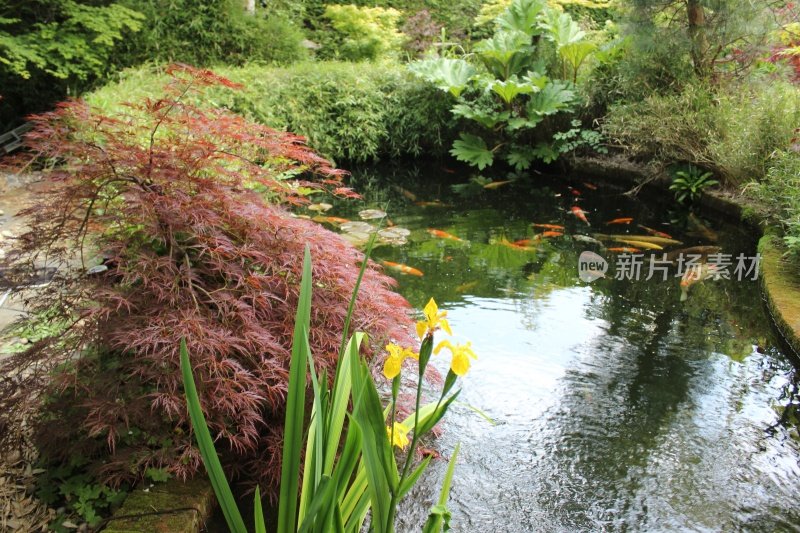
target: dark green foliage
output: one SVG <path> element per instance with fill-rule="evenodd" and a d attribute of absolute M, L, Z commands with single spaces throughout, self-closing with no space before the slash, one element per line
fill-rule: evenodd
<path fill-rule="evenodd" d="M 414 78 L 401 65 L 377 64 L 367 67 L 346 63 L 324 62 L 299 64 L 284 68 L 254 66 L 217 70 L 232 80 L 242 83 L 247 88 L 236 93 L 214 93 L 213 102 L 270 126 L 295 132 L 308 138 L 309 145 L 319 152 L 338 161 L 361 162 L 380 158 L 443 154 L 450 145 L 454 136 L 447 97 L 425 83 Z M 153 96 L 161 85 L 159 77 L 145 70 L 129 71 L 121 83 L 110 85 L 89 96 L 91 103 L 114 109 L 122 100 L 121 95 Z"/>
<path fill-rule="evenodd" d="M 143 29 L 123 46 L 117 62 L 125 66 L 138 64 L 145 61 L 168 62 L 178 61 L 198 66 L 207 66 L 220 63 L 235 65 L 251 61 L 287 63 L 304 57 L 306 52 L 300 43 L 304 37 L 302 31 L 279 12 L 258 10 L 255 15 L 246 14 L 242 0 L 121 0 L 128 6 L 144 14 L 146 19 Z"/>
<path fill-rule="evenodd" d="M 63 97 L 69 91 L 84 87 L 94 79 L 101 78 L 108 73 L 110 59 L 118 43 L 140 29 L 143 16 L 117 3 L 67 0 L 34 0 L 25 2 L 0 2 L 0 127 L 0 131 L 16 122 L 25 113 L 44 109 L 52 102 Z"/>

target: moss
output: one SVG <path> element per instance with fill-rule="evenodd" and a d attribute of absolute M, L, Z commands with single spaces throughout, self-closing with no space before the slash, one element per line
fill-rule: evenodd
<path fill-rule="evenodd" d="M 800 281 L 790 263 L 783 257 L 780 239 L 773 230 L 769 230 L 759 241 L 758 250 L 761 255 L 761 282 L 768 309 L 778 329 L 796 354 L 800 353 Z"/>
<path fill-rule="evenodd" d="M 121 518 L 110 520 L 104 533 L 180 533 L 197 532 L 210 515 L 216 503 L 211 485 L 206 479 L 198 477 L 185 483 L 175 480 L 153 486 L 146 492 L 140 488 L 132 492 L 125 501 L 123 505 L 113 516 Z"/>

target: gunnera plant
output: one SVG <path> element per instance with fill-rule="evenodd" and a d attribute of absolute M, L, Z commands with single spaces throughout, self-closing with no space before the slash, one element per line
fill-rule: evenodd
<path fill-rule="evenodd" d="M 188 340 L 204 413 L 229 472 L 244 473 L 263 488 L 277 488 L 294 310 L 297 306 L 305 243 L 314 255 L 314 292 L 309 341 L 322 372 L 335 366 L 349 301 L 364 256 L 340 237 L 307 220 L 293 218 L 282 204 L 307 202 L 305 195 L 320 188 L 342 197 L 356 194 L 340 182 L 344 173 L 313 153 L 300 137 L 259 125 L 223 111 L 194 107 L 183 100 L 187 93 L 217 84 L 236 89 L 234 84 L 212 72 L 174 65 L 164 98 L 131 105 L 126 116 L 106 116 L 78 101 L 64 102 L 57 110 L 31 118 L 36 128 L 27 136 L 27 150 L 12 162 L 16 169 L 39 165 L 48 190 L 23 212 L 30 224 L 6 262 L 8 280 L 28 279 L 41 267 L 57 268 L 51 283 L 28 298 L 29 321 L 40 321 L 44 331 L 59 331 L 35 340 L 28 349 L 0 362 L 0 414 L 34 406 L 37 441 L 47 461 L 68 461 L 71 455 L 88 458 L 87 471 L 110 486 L 134 482 L 156 468 L 179 477 L 191 476 L 203 463 L 193 440 L 183 394 L 178 346 L 182 337 Z M 368 332 L 375 343 L 408 337 L 407 301 L 390 290 L 393 282 L 370 263 L 355 306 L 351 329 Z"/>

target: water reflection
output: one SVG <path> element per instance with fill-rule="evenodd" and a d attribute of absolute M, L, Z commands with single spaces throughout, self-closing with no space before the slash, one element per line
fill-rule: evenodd
<path fill-rule="evenodd" d="M 462 402 L 452 411 L 438 445 L 444 452 L 403 506 L 398 531 L 417 531 L 437 493 L 449 452 L 458 441 L 463 444 L 451 498 L 455 531 L 800 531 L 800 451 L 792 435 L 797 416 L 797 387 L 790 365 L 773 342 L 754 283 L 730 281 L 707 282 L 693 286 L 688 301 L 680 302 L 678 280 L 624 281 L 604 278 L 588 285 L 577 278 L 577 256 L 586 245 L 564 238 L 540 244 L 535 251 L 519 252 L 497 242 L 531 236 L 531 221 L 563 223 L 569 234 L 581 229 L 566 213 L 567 201 L 557 196 L 566 184 L 550 181 L 526 196 L 512 193 L 483 198 L 479 203 L 447 198 L 453 208 L 421 208 L 397 198 L 390 190 L 370 190 L 366 206 L 389 204 L 393 222 L 413 230 L 408 246 L 377 249 L 375 256 L 424 270 L 423 278 L 400 277 L 399 291 L 420 308 L 431 295 L 446 309 L 459 341 L 470 340 L 480 357 L 463 383 Z M 653 228 L 661 224 L 658 205 L 637 203 L 612 191 L 601 191 L 581 204 L 597 221 L 632 215 Z M 750 250 L 753 244 L 730 228 L 715 228 L 727 254 Z M 429 238 L 424 229 L 439 228 L 469 241 L 465 244 Z M 493 425 L 474 413 L 466 404 L 478 407 L 495 421 Z M 684 234 L 680 238 L 689 244 L 705 244 Z M 445 191 L 437 190 L 426 197 L 441 198 Z"/>

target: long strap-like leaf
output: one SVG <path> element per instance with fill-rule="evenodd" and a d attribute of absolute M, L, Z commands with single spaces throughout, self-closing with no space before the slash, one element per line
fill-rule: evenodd
<path fill-rule="evenodd" d="M 311 287 L 311 261 L 309 248 L 306 246 L 304 255 L 303 272 L 295 324 L 290 367 L 289 387 L 287 397 L 284 440 L 280 488 L 280 499 L 278 513 L 278 533 L 296 533 L 300 459 L 303 444 L 307 357 L 306 347 L 300 340 L 301 336 L 310 329 Z"/>
<path fill-rule="evenodd" d="M 231 533 L 247 533 L 242 517 L 234 499 L 218 457 L 202 410 L 193 376 L 185 339 L 181 339 L 180 348 L 180 360 L 186 398 L 193 429 L 208 474 L 214 491 Z"/>

